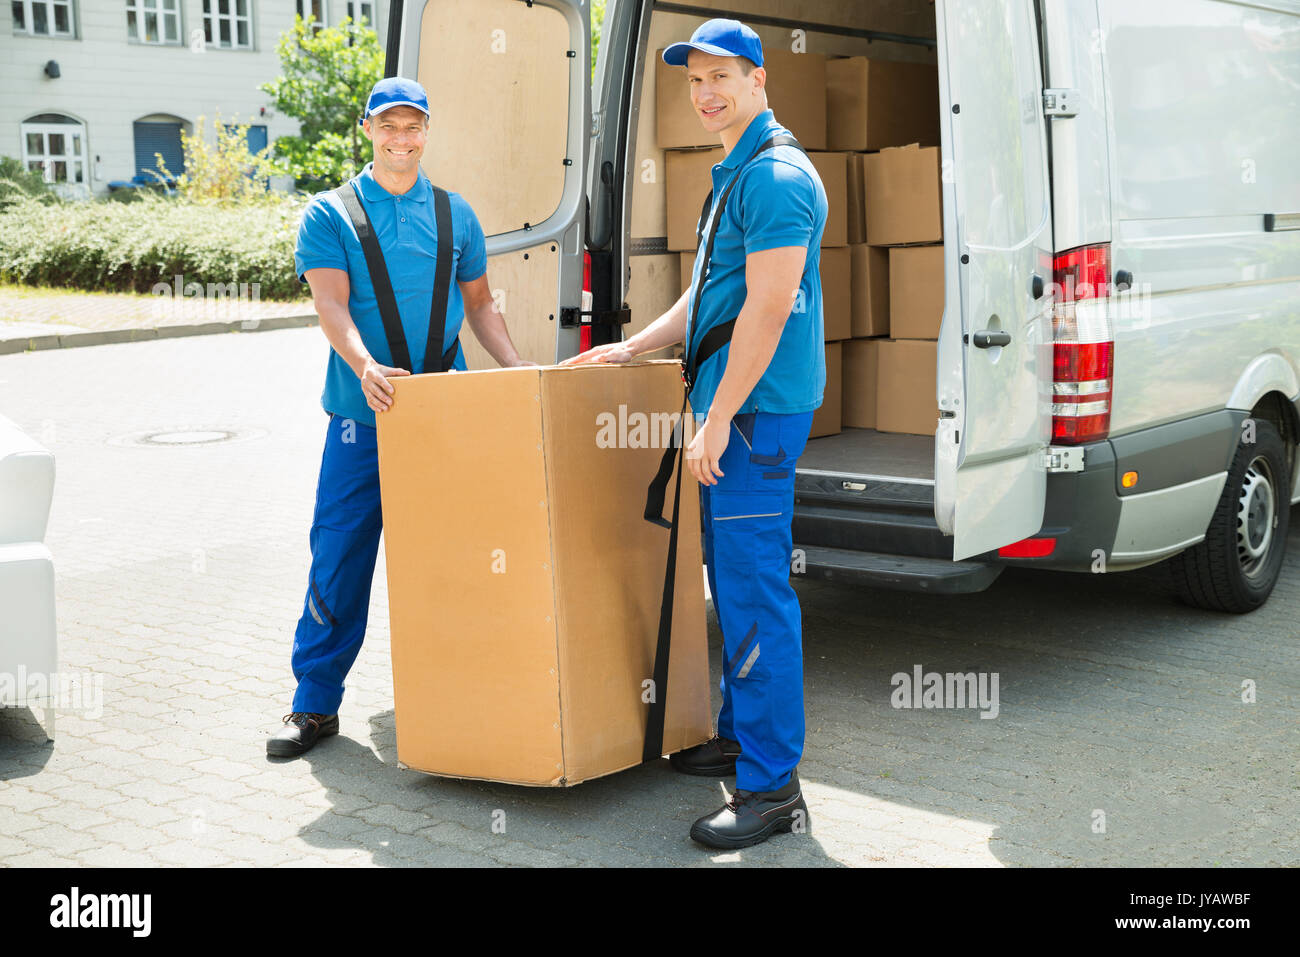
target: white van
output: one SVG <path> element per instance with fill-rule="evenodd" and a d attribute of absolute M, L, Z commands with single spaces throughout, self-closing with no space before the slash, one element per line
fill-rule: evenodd
<path fill-rule="evenodd" d="M 425 166 L 433 181 L 466 195 L 489 233 L 490 281 L 500 289 L 512 334 L 530 357 L 549 362 L 644 326 L 677 298 L 681 288 L 677 254 L 665 251 L 663 153 L 654 142 L 655 52 L 715 15 L 739 18 L 757 30 L 767 48 L 931 63 L 938 74 L 946 304 L 938 339 L 934 434 L 906 436 L 856 428 L 810 441 L 799 467 L 794 535 L 809 574 L 875 585 L 950 593 L 984 589 L 1007 564 L 1106 573 L 1168 560 L 1185 601 L 1207 608 L 1244 613 L 1266 601 L 1283 563 L 1290 506 L 1300 498 L 1300 1 L 1287 0 L 730 0 L 724 5 L 607 0 L 596 68 L 590 73 L 588 0 L 393 0 L 387 69 L 422 81 L 435 108 Z"/>

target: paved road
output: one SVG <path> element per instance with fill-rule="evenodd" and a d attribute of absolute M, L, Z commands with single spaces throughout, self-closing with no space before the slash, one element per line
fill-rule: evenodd
<path fill-rule="evenodd" d="M 663 761 L 563 791 L 436 779 L 396 767 L 383 567 L 377 573 L 370 628 L 341 713 L 343 733 L 298 762 L 269 763 L 263 745 L 290 701 L 289 641 L 301 603 L 308 558 L 307 535 L 325 420 L 317 404 L 326 351 L 318 329 L 293 329 L 0 356 L 0 410 L 57 452 L 58 482 L 48 541 L 57 561 L 62 672 L 102 678 L 102 708 L 60 712 L 56 744 L 48 744 L 32 711 L 0 711 L 0 864 L 49 864 L 661 864 L 760 863 L 814 865 L 1300 864 L 1297 716 L 1300 703 L 1300 521 L 1293 520 L 1289 563 L 1269 605 L 1246 618 L 1187 610 L 1172 600 L 1157 569 L 1109 577 L 1009 571 L 983 595 L 946 598 L 799 583 L 804 612 L 809 735 L 802 771 L 813 830 L 733 854 L 708 854 L 685 838 L 691 820 L 720 803 L 717 783 L 676 776 Z M 999 673 L 1001 711 L 992 721 L 973 710 L 897 710 L 890 705 L 891 676 L 920 664 L 926 671 Z M 243 438 L 206 447 L 149 449 L 120 443 L 123 437 L 165 428 L 232 428 Z M 1242 703 L 1241 685 L 1256 681 L 1257 703 Z M 505 834 L 491 828 L 497 810 L 505 811 Z M 721 639 L 711 632 L 714 674 Z"/>

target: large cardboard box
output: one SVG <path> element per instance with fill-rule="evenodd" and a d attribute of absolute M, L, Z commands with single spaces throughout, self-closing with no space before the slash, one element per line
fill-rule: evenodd
<path fill-rule="evenodd" d="M 861 244 L 849 245 L 851 288 L 851 334 L 853 338 L 889 335 L 889 286 L 890 270 L 889 249 Z"/>
<path fill-rule="evenodd" d="M 846 247 L 824 248 L 820 250 L 820 271 L 824 332 L 824 338 L 827 342 L 848 339 L 851 335 L 851 299 L 850 248 Z"/>
<path fill-rule="evenodd" d="M 923 148 L 912 146 L 884 149 L 878 153 L 865 155 L 863 161 L 863 181 L 867 242 L 873 245 L 890 245 L 939 242 L 942 238 L 939 149 L 935 147 Z"/>
<path fill-rule="evenodd" d="M 694 265 L 698 250 L 683 251 L 679 253 L 680 259 L 680 290 L 679 294 L 686 292 L 692 283 Z"/>
<path fill-rule="evenodd" d="M 938 339 L 944 307 L 944 246 L 932 246 L 893 247 L 889 251 L 890 338 L 897 339 Z"/>
<path fill-rule="evenodd" d="M 792 132 L 806 150 L 822 150 L 826 148 L 826 57 L 820 54 L 770 50 L 765 52 L 766 86 L 769 106 L 776 120 Z M 656 54 L 656 124 L 657 146 L 661 149 L 719 145 L 718 134 L 706 131 L 692 103 L 686 68 L 664 64 L 660 49 Z"/>
<path fill-rule="evenodd" d="M 928 340 L 889 340 L 879 340 L 877 362 L 878 385 L 875 428 L 881 431 L 927 435 L 934 435 L 937 429 L 936 368 L 938 343 Z"/>
<path fill-rule="evenodd" d="M 814 412 L 810 438 L 820 437 L 840 433 L 842 426 L 842 343 L 838 342 L 825 342 L 826 383 L 822 405 Z"/>
<path fill-rule="evenodd" d="M 884 340 L 855 338 L 842 343 L 842 428 L 876 428 L 877 374 L 877 361 L 880 343 Z"/>
<path fill-rule="evenodd" d="M 776 121 L 791 131 L 806 151 L 827 149 L 826 79 L 826 55 L 812 53 L 797 53 L 780 49 L 764 49 L 768 105 Z"/>
<path fill-rule="evenodd" d="M 385 525 L 398 760 L 409 767 L 441 775 L 545 786 L 568 785 L 640 764 L 649 705 L 645 681 L 652 679 L 669 532 L 643 518 L 646 487 L 656 473 L 670 419 L 682 408 L 680 365 L 663 361 L 628 365 L 505 369 L 442 375 L 420 375 L 394 380 L 395 404 L 378 418 L 379 466 Z M 697 489 L 688 472 L 682 486 L 668 687 L 653 689 L 667 703 L 663 749 L 668 754 L 705 741 L 712 733 Z M 674 485 L 669 484 L 665 513 L 671 517 Z"/>
<path fill-rule="evenodd" d="M 665 153 L 665 166 L 667 209 L 667 247 L 669 251 L 695 250 L 697 246 L 696 232 L 704 201 L 712 188 L 712 167 L 724 159 L 723 150 L 719 147 L 705 150 L 671 150 Z"/>
<path fill-rule="evenodd" d="M 864 155 L 860 153 L 846 153 L 846 178 L 847 182 L 846 197 L 847 202 L 846 217 L 846 236 L 849 245 L 866 243 L 865 209 L 863 187 L 863 163 Z"/>
<path fill-rule="evenodd" d="M 939 103 L 937 66 L 927 64 L 894 62 L 857 56 L 827 60 L 826 65 L 827 141 L 830 150 L 874 150 L 916 142 L 927 146 L 939 144 Z"/>
<path fill-rule="evenodd" d="M 827 199 L 828 211 L 821 241 L 823 247 L 847 246 L 847 214 L 848 210 L 847 189 L 847 155 L 843 153 L 809 152 L 809 156 L 823 184 Z"/>

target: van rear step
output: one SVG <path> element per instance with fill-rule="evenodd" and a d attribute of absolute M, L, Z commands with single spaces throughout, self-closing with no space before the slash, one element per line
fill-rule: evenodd
<path fill-rule="evenodd" d="M 970 560 L 957 561 L 813 546 L 803 547 L 806 576 L 834 582 L 942 594 L 961 594 L 978 592 L 987 588 L 1003 570 L 1003 565 Z"/>

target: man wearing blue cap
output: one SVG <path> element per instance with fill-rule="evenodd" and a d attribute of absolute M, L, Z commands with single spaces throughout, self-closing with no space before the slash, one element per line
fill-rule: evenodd
<path fill-rule="evenodd" d="M 676 770 L 701 775 L 736 774 L 736 791 L 722 808 L 697 820 L 689 833 L 696 842 L 719 848 L 745 847 L 781 831 L 807 831 L 809 821 L 796 770 L 804 739 L 800 608 L 789 581 L 795 464 L 809 436 L 813 412 L 821 403 L 826 380 L 818 252 L 828 210 L 824 188 L 808 157 L 767 107 L 761 41 L 751 29 L 734 20 L 714 19 L 697 28 L 689 42 L 671 44 L 662 54 L 667 64 L 684 66 L 692 103 L 704 128 L 719 135 L 726 157 L 712 169 L 713 192 L 702 215 L 690 288 L 665 314 L 626 342 L 598 347 L 569 361 L 619 362 L 684 341 L 686 375 L 691 405 L 701 425 L 686 449 L 686 464 L 699 482 L 710 590 L 723 635 L 722 705 L 715 739 L 671 757 Z"/>
<path fill-rule="evenodd" d="M 287 757 L 303 754 L 322 737 L 337 733 L 343 682 L 360 649 L 366 628 L 370 593 L 382 524 L 375 419 L 394 404 L 393 376 L 466 369 L 458 338 L 462 319 L 501 366 L 533 365 L 519 357 L 492 297 L 486 275 L 485 237 L 475 214 L 462 197 L 433 187 L 419 166 L 428 136 L 429 108 L 425 90 L 413 80 L 391 76 L 373 86 L 361 124 L 373 146 L 373 161 L 339 190 L 318 193 L 305 210 L 294 259 L 299 279 L 309 284 L 322 329 L 331 346 L 321 402 L 329 417 L 310 536 L 312 557 L 306 598 L 293 643 L 292 668 L 298 683 L 291 712 L 267 744 L 268 755 Z"/>

